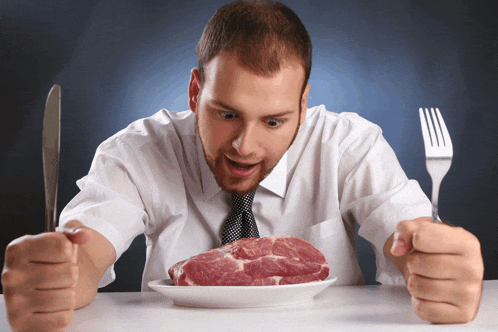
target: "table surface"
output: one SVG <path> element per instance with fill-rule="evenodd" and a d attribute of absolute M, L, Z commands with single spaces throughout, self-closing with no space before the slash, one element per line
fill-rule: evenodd
<path fill-rule="evenodd" d="M 365 286 L 329 287 L 319 294 L 311 301 L 304 304 L 261 308 L 224 309 L 188 308 L 174 305 L 170 299 L 157 292 L 109 293 L 99 293 L 93 302 L 86 307 L 76 311 L 73 326 L 67 331 L 218 331 L 373 331 L 388 331 L 389 327 L 401 331 L 498 331 L 498 280 L 484 281 L 484 290 L 478 314 L 475 320 L 469 324 L 446 325 L 436 325 L 425 322 L 417 317 L 411 309 L 410 296 L 405 287 L 393 286 Z M 6 316 L 6 310 L 3 295 L 0 295 L 0 331 L 10 331 Z"/>

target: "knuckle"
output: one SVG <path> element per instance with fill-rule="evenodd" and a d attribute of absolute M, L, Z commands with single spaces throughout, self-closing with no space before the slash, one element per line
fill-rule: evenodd
<path fill-rule="evenodd" d="M 4 270 L 1 275 L 1 282 L 4 289 L 9 288 L 13 288 L 23 283 L 23 279 L 22 274 L 17 272 L 17 271 L 10 269 L 4 269 Z"/>
<path fill-rule="evenodd" d="M 472 321 L 474 319 L 476 312 L 470 308 L 466 307 L 462 308 L 457 313 L 452 321 L 454 323 L 468 323 Z"/>
<path fill-rule="evenodd" d="M 53 332 L 64 331 L 68 329 L 72 325 L 74 317 L 74 310 L 66 310 L 48 314 L 44 317 L 39 317 L 35 319 L 30 322 L 31 327 L 30 331 L 48 331 Z"/>
<path fill-rule="evenodd" d="M 476 251 L 479 251 L 477 252 L 481 253 L 481 244 L 478 238 L 473 234 L 471 234 L 473 239 L 473 243 Z"/>
<path fill-rule="evenodd" d="M 5 254 L 5 266 L 10 267 L 16 266 L 20 260 L 22 256 L 24 244 L 18 239 L 12 242 L 6 247 Z"/>
<path fill-rule="evenodd" d="M 430 310 L 426 304 L 422 302 L 418 301 L 416 304 L 412 304 L 413 309 L 417 315 L 418 316 L 423 320 L 434 323 L 436 323 L 439 321 L 438 316 L 433 310 Z"/>
<path fill-rule="evenodd" d="M 461 268 L 461 278 L 467 282 L 468 282 L 481 285 L 484 275 L 484 265 L 481 258 L 478 260 L 469 263 L 465 266 Z"/>
<path fill-rule="evenodd" d="M 9 325 L 11 326 L 11 327 L 13 331 L 22 331 L 23 327 L 23 322 L 25 321 L 24 317 L 21 316 L 16 314 L 11 314 L 9 311 L 8 316 Z"/>
<path fill-rule="evenodd" d="M 453 319 L 447 315 L 442 314 L 441 310 L 434 306 L 433 302 L 422 300 L 412 297 L 412 308 L 418 317 L 424 320 L 433 323 L 447 323 Z"/>
<path fill-rule="evenodd" d="M 470 233 L 467 233 L 471 236 L 470 237 L 468 241 L 470 249 L 471 250 L 472 250 L 474 254 L 482 255 L 481 254 L 481 245 L 479 240 L 474 234 Z"/>
<path fill-rule="evenodd" d="M 416 295 L 420 293 L 420 278 L 413 274 L 409 277 L 407 287 L 409 291 L 412 295 Z"/>
<path fill-rule="evenodd" d="M 469 283 L 461 287 L 462 296 L 461 294 L 462 300 L 462 302 L 465 303 L 467 307 L 474 307 L 476 302 L 477 304 L 479 301 L 481 290 L 481 285 L 477 283 Z"/>
<path fill-rule="evenodd" d="M 465 306 L 459 306 L 453 310 L 447 308 L 439 307 L 433 303 L 422 300 L 412 296 L 412 308 L 416 315 L 422 319 L 429 322 L 438 324 L 445 323 L 449 323 L 453 324 L 460 323 L 467 323 L 471 321 L 475 318 L 477 311 L 477 307 L 467 303 Z"/>
<path fill-rule="evenodd" d="M 413 310 L 421 319 L 426 320 L 425 317 L 425 312 L 424 307 L 422 302 L 416 298 L 417 297 L 412 296 L 411 301 L 412 308 Z"/>
<path fill-rule="evenodd" d="M 475 312 L 471 310 L 464 310 L 464 311 L 460 317 L 461 317 L 462 321 L 462 323 L 468 323 L 472 321 L 473 320 L 475 316 Z"/>
<path fill-rule="evenodd" d="M 6 306 L 9 312 L 10 313 L 14 313 L 21 312 L 23 311 L 21 310 L 26 308 L 26 302 L 25 297 L 18 293 L 9 290 L 5 290 L 4 297 Z"/>
<path fill-rule="evenodd" d="M 74 311 L 72 310 L 68 310 L 62 312 L 58 315 L 56 317 L 53 321 L 52 325 L 54 329 L 63 330 L 67 328 L 72 324 L 74 316 Z"/>
<path fill-rule="evenodd" d="M 22 330 L 24 324 L 29 314 L 28 310 L 25 305 L 25 302 L 22 297 L 16 294 L 7 298 L 5 296 L 5 303 L 7 311 L 7 316 L 9 323 L 14 331 Z"/>
<path fill-rule="evenodd" d="M 480 255 L 481 253 L 481 245 L 479 240 L 478 237 L 473 234 L 462 227 L 455 227 L 455 230 L 457 235 L 462 241 L 465 245 L 466 250 L 468 254 L 477 255 L 475 254 Z"/>
<path fill-rule="evenodd" d="M 414 279 L 415 279 L 415 275 L 411 274 L 408 279 L 407 282 L 407 288 L 412 295 L 413 295 L 413 291 L 415 290 L 415 283 L 416 283 Z"/>
<path fill-rule="evenodd" d="M 484 270 L 482 266 L 475 266 L 475 267 L 469 270 L 468 273 L 468 277 L 469 279 L 472 283 L 480 285 L 483 279 Z"/>
<path fill-rule="evenodd" d="M 20 250 L 21 245 L 22 244 L 18 241 L 15 240 L 8 244 L 7 248 L 6 246 L 6 251 L 5 253 L 7 257 L 16 256 L 17 256 Z"/>

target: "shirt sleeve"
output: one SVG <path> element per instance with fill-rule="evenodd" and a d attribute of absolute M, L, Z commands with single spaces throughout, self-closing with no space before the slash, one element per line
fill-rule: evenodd
<path fill-rule="evenodd" d="M 81 221 L 84 225 L 100 233 L 110 241 L 116 251 L 116 260 L 127 250 L 135 237 L 144 232 L 147 216 L 138 190 L 135 183 L 140 180 L 139 163 L 130 147 L 124 142 L 114 137 L 102 143 L 98 148 L 95 155 L 88 175 L 77 181 L 80 191 L 63 210 L 60 217 L 60 226 L 74 219 Z M 114 262 L 104 274 L 99 283 L 99 288 L 107 285 L 115 280 Z"/>
<path fill-rule="evenodd" d="M 376 280 L 383 284 L 392 284 L 405 285 L 403 276 L 393 263 L 383 254 L 383 247 L 388 238 L 395 230 L 396 225 L 403 220 L 408 220 L 431 214 L 431 204 L 427 197 L 420 187 L 417 181 L 408 179 L 400 165 L 396 155 L 383 136 L 381 128 L 359 117 L 355 121 L 354 135 L 350 135 L 345 141 L 340 163 L 342 171 L 343 185 L 340 198 L 341 210 L 344 219 L 352 223 L 356 221 L 359 225 L 358 235 L 364 238 L 371 243 L 376 257 Z"/>

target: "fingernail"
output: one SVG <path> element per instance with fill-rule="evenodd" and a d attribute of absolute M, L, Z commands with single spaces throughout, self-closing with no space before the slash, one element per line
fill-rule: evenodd
<path fill-rule="evenodd" d="M 404 241 L 395 239 L 393 242 L 393 244 L 391 249 L 391 253 L 398 256 L 403 255 L 407 252 L 407 245 Z"/>

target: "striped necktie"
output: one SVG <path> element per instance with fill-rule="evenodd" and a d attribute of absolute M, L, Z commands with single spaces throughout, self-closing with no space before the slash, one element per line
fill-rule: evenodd
<path fill-rule="evenodd" d="M 236 194 L 232 194 L 232 211 L 225 224 L 223 232 L 222 245 L 232 242 L 242 238 L 259 238 L 259 234 L 255 219 L 252 212 L 252 205 L 255 195 L 255 191 L 241 196 Z"/>

